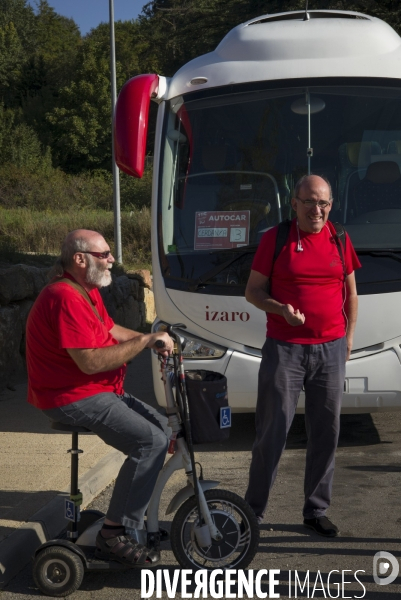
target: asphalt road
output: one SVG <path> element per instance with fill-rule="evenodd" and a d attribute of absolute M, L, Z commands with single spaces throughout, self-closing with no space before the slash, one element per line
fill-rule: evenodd
<path fill-rule="evenodd" d="M 337 459 L 332 504 L 328 516 L 341 528 L 339 537 L 332 539 L 322 538 L 302 526 L 303 475 L 305 458 L 306 436 L 302 416 L 296 416 L 280 466 L 267 517 L 261 528 L 261 539 L 258 553 L 249 568 L 262 575 L 262 570 L 279 570 L 274 576 L 278 583 L 269 589 L 269 574 L 263 574 L 260 590 L 255 590 L 254 597 L 276 593 L 282 598 L 304 597 L 325 598 L 362 598 L 383 600 L 398 599 L 401 593 L 401 576 L 389 585 L 379 585 L 373 581 L 373 563 L 375 554 L 382 550 L 395 556 L 395 565 L 399 566 L 401 555 L 400 537 L 401 533 L 400 483 L 401 459 L 401 412 L 369 415 L 346 415 L 342 417 L 342 427 Z M 233 425 L 229 441 L 221 445 L 200 446 L 197 450 L 197 460 L 201 461 L 206 479 L 219 479 L 220 487 L 244 495 L 254 432 L 253 414 L 238 414 L 233 416 Z M 79 590 L 70 596 L 71 600 L 135 600 L 141 598 L 141 572 L 133 569 L 125 572 L 87 574 Z M 126 388 L 152 404 L 154 400 L 149 373 L 149 357 L 146 353 L 131 367 Z M 19 600 L 41 596 L 32 581 L 30 567 L 26 567 L 0 594 L 0 600 Z M 185 482 L 180 473 L 176 473 L 166 487 L 161 509 L 160 521 L 168 528 L 171 522 L 164 516 L 164 510 L 172 496 Z M 172 577 L 178 564 L 166 541 L 163 545 L 163 567 Z M 92 507 L 105 511 L 112 491 L 112 485 L 93 502 Z M 382 580 L 393 570 L 387 557 L 378 561 L 378 573 L 382 562 Z M 159 597 L 168 598 L 165 587 Z M 195 589 L 194 585 L 186 591 L 193 594 Z M 232 586 L 233 597 L 240 597 Z M 183 597 L 179 589 L 174 597 Z M 206 597 L 211 597 L 214 590 L 210 589 Z M 289 590 L 289 577 L 293 585 Z M 270 572 L 271 584 L 274 575 Z M 248 597 L 245 589 L 243 597 Z M 156 591 L 151 597 L 156 598 Z"/>

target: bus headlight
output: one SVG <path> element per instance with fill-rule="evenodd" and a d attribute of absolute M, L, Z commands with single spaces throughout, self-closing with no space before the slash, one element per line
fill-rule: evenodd
<path fill-rule="evenodd" d="M 181 333 L 186 340 L 186 344 L 182 354 L 185 359 L 197 359 L 220 358 L 225 354 L 226 350 L 225 348 L 192 336 L 190 336 L 186 333 Z"/>
<path fill-rule="evenodd" d="M 179 329 L 180 335 L 184 338 L 186 342 L 183 354 L 184 359 L 197 359 L 195 360 L 203 359 L 220 358 L 225 354 L 227 349 L 223 347 L 187 333 L 185 330 Z M 166 326 L 164 323 L 160 323 L 155 327 L 155 331 L 166 330 Z"/>

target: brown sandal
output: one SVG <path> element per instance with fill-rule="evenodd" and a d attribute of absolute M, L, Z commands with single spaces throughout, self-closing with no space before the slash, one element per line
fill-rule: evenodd
<path fill-rule="evenodd" d="M 154 551 L 139 543 L 135 543 L 131 537 L 122 535 L 107 539 L 102 536 L 99 531 L 96 540 L 96 544 L 95 557 L 104 560 L 113 560 L 132 568 L 153 567 L 159 562 L 160 558 Z"/>

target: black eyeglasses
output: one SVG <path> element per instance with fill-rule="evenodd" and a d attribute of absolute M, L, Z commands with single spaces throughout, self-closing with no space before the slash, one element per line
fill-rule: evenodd
<path fill-rule="evenodd" d="M 309 208 L 318 206 L 319 208 L 324 209 L 328 207 L 331 203 L 330 201 L 323 201 L 325 200 L 316 201 L 309 199 L 302 199 L 298 197 L 296 197 L 296 199 L 302 202 L 305 206 Z"/>
<path fill-rule="evenodd" d="M 83 253 L 87 253 L 97 258 L 106 259 L 111 255 L 111 251 L 109 251 L 111 250 L 102 252 L 88 251 L 80 251 Z"/>

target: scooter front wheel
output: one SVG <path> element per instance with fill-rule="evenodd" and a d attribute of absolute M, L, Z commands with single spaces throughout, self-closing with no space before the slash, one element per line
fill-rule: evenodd
<path fill-rule="evenodd" d="M 82 582 L 84 574 L 84 566 L 79 556 L 67 548 L 60 546 L 50 546 L 41 551 L 36 557 L 33 566 L 33 578 L 35 583 L 43 594 L 55 597 L 64 597 L 71 594 L 79 588 Z"/>
<path fill-rule="evenodd" d="M 172 522 L 170 538 L 172 550 L 177 560 L 182 567 L 193 569 L 242 569 L 248 566 L 256 554 L 259 541 L 259 528 L 256 516 L 245 500 L 236 494 L 227 490 L 215 489 L 204 492 L 212 519 L 219 532 L 219 540 L 212 539 L 212 543 L 205 547 L 200 546 L 195 535 L 195 528 L 200 524 L 196 499 L 194 495 L 181 505 Z"/>

